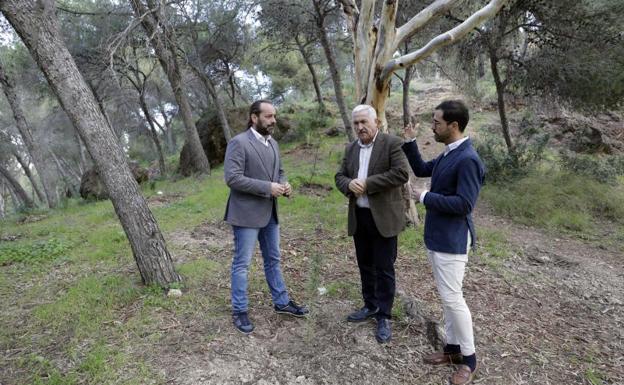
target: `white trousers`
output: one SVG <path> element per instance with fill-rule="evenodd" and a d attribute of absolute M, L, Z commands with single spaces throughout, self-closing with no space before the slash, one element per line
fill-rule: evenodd
<path fill-rule="evenodd" d="M 468 254 L 455 254 L 445 253 L 427 250 L 429 260 L 432 266 L 434 278 L 443 306 L 445 329 L 447 344 L 460 345 L 462 355 L 468 356 L 475 353 L 473 330 L 471 314 L 469 309 L 463 297 L 462 287 L 465 268 L 468 258 Z M 471 241 L 470 234 L 468 234 L 468 244 L 470 247 Z"/>

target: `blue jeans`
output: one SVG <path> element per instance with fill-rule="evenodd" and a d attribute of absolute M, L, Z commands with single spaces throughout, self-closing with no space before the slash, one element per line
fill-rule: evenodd
<path fill-rule="evenodd" d="M 273 303 L 281 306 L 290 303 L 285 283 L 282 276 L 280 264 L 279 227 L 273 215 L 270 221 L 264 228 L 253 228 L 233 226 L 234 242 L 234 254 L 231 273 L 231 296 L 233 312 L 248 312 L 248 298 L 247 294 L 248 282 L 248 270 L 255 247 L 256 238 L 259 242 L 264 262 L 264 270 L 267 283 L 271 292 Z"/>

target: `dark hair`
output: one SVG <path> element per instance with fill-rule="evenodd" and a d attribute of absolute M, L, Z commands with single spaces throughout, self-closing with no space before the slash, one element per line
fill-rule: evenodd
<path fill-rule="evenodd" d="M 467 108 L 463 101 L 459 100 L 448 100 L 444 101 L 434 108 L 435 110 L 439 110 L 443 111 L 443 120 L 449 124 L 453 122 L 457 122 L 459 126 L 459 131 L 463 133 L 469 121 L 469 113 Z"/>
<path fill-rule="evenodd" d="M 247 125 L 247 128 L 251 127 L 253 124 L 251 117 L 252 113 L 258 117 L 261 111 L 261 104 L 265 103 L 273 105 L 272 101 L 264 99 L 260 99 L 253 102 L 250 107 L 249 113 L 249 117 Z"/>

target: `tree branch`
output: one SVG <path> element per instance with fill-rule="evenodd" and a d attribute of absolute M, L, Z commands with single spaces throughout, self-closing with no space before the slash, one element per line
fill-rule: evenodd
<path fill-rule="evenodd" d="M 438 49 L 444 46 L 454 43 L 484 22 L 496 15 L 508 0 L 493 0 L 471 16 L 461 24 L 429 41 L 426 45 L 418 50 L 403 56 L 397 59 L 390 60 L 385 66 L 380 77 L 381 81 L 387 80 L 391 73 L 398 69 L 418 62 L 429 56 Z"/>
<path fill-rule="evenodd" d="M 413 17 L 406 23 L 397 30 L 396 39 L 394 44 L 395 50 L 407 39 L 424 27 L 434 18 L 450 10 L 459 0 L 438 0 L 428 6 Z"/>

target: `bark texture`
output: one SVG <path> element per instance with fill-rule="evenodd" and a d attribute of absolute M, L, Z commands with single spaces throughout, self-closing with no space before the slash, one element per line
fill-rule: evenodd
<path fill-rule="evenodd" d="M 92 92 L 81 75 L 73 59 L 62 40 L 52 1 L 40 2 L 33 0 L 2 0 L 0 4 L 0 10 L 21 38 L 47 79 L 49 84 L 83 140 L 109 193 L 116 213 L 129 240 L 138 268 L 145 283 L 166 286 L 181 279 L 174 269 L 171 257 L 166 247 L 164 239 L 156 221 L 143 198 L 126 162 L 125 155 L 112 129 L 108 124 Z"/>

